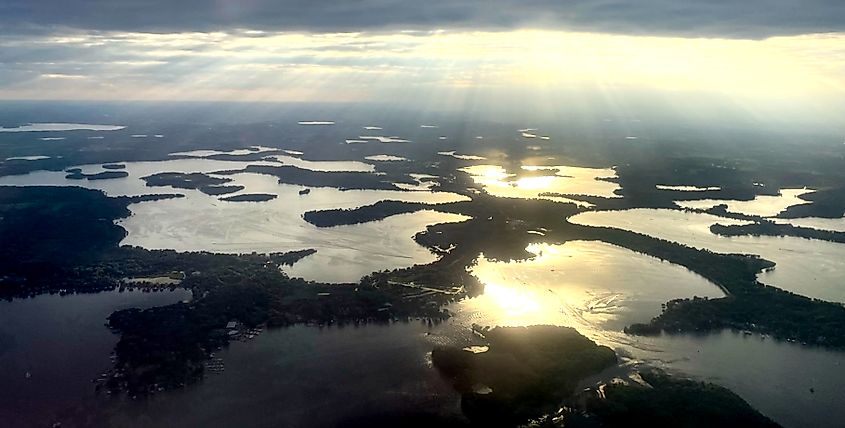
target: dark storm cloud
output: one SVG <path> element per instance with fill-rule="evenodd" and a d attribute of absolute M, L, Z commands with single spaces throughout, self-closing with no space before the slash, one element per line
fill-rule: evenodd
<path fill-rule="evenodd" d="M 201 31 L 227 31 L 240 28 L 273 31 L 302 31 L 321 32 L 420 29 L 498 30 L 522 27 L 611 33 L 742 38 L 763 38 L 771 36 L 840 31 L 845 30 L 845 0 L 521 0 L 316 0 L 1 0 L 0 5 L 0 31 L 8 34 L 64 27 L 95 30 L 166 32 Z"/>

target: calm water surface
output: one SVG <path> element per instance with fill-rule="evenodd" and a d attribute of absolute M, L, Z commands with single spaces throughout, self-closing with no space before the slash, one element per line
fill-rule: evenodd
<path fill-rule="evenodd" d="M 222 427 L 238 426 L 261 427 L 327 427 L 373 415 L 425 411 L 460 417 L 459 397 L 431 366 L 429 354 L 434 343 L 443 338 L 428 334 L 428 327 L 418 322 L 402 324 L 319 329 L 315 327 L 300 326 L 270 331 L 247 343 L 236 343 L 217 355 L 225 360 L 224 374 L 210 376 L 198 387 L 158 396 L 145 403 L 123 402 L 108 406 L 105 419 L 108 425 L 118 427 L 183 427 L 187 426 Z"/>
<path fill-rule="evenodd" d="M 40 426 L 50 426 L 49 416 L 94 396 L 92 380 L 111 367 L 109 356 L 119 338 L 103 325 L 114 310 L 136 307 L 149 307 L 165 305 L 191 298 L 191 293 L 186 290 L 179 290 L 150 293 L 134 292 L 104 292 L 96 294 L 54 295 L 42 295 L 34 298 L 0 302 L 0 397 L 0 426 L 29 426 L 31 421 L 39 421 Z"/>
<path fill-rule="evenodd" d="M 841 218 L 829 218 L 807 217 L 802 218 L 788 219 L 773 219 L 774 222 L 782 224 L 790 224 L 794 226 L 839 232 L 845 232 L 845 217 Z"/>
<path fill-rule="evenodd" d="M 126 126 L 114 125 L 80 124 L 76 123 L 32 123 L 30 124 L 8 128 L 0 127 L 0 132 L 30 132 L 53 131 L 67 131 L 80 130 L 103 131 L 111 131 L 124 129 Z"/>
<path fill-rule="evenodd" d="M 727 205 L 727 210 L 730 212 L 767 217 L 771 217 L 776 215 L 785 210 L 790 206 L 808 204 L 809 201 L 800 198 L 798 196 L 814 192 L 809 189 L 780 189 L 780 195 L 775 196 L 765 195 L 758 195 L 753 200 L 745 201 L 713 199 L 709 199 L 686 201 L 676 201 L 677 204 L 683 208 L 700 209 L 705 210 L 721 204 Z"/>
<path fill-rule="evenodd" d="M 738 221 L 706 214 L 664 209 L 631 209 L 627 210 L 585 212 L 568 218 L 570 222 L 584 225 L 613 227 L 632 231 L 698 248 L 703 248 L 722 253 L 735 253 L 756 254 L 777 264 L 773 270 L 761 273 L 759 277 L 761 282 L 807 296 L 832 301 L 845 302 L 845 283 L 842 276 L 845 271 L 845 245 L 832 242 L 791 237 L 748 236 L 726 237 L 710 233 L 709 228 L 711 224 L 743 224 Z"/>
<path fill-rule="evenodd" d="M 616 173 L 613 169 L 605 168 L 588 168 L 565 166 L 547 166 L 523 165 L 520 171 L 512 172 L 498 165 L 474 165 L 459 169 L 470 175 L 476 184 L 480 185 L 491 195 L 502 197 L 529 199 L 536 198 L 562 202 L 569 202 L 581 206 L 592 206 L 585 202 L 548 194 L 563 194 L 584 195 L 608 197 L 620 197 L 615 192 L 621 189 L 618 184 L 604 179 L 616 177 Z"/>
<path fill-rule="evenodd" d="M 312 248 L 318 251 L 288 270 L 291 275 L 322 282 L 357 282 L 362 276 L 378 270 L 398 268 L 432 262 L 436 256 L 413 240 L 413 236 L 432 224 L 465 221 L 468 217 L 431 211 L 391 217 L 380 222 L 328 228 L 318 228 L 304 221 L 302 216 L 306 211 L 355 208 L 385 200 L 392 200 L 436 204 L 468 200 L 468 198 L 454 193 L 427 191 L 431 183 L 421 184 L 426 176 L 417 174 L 420 185 L 407 191 L 363 190 L 342 190 L 329 187 L 310 188 L 310 194 L 299 195 L 304 186 L 281 184 L 272 176 L 247 173 L 231 175 L 232 185 L 243 185 L 245 189 L 227 196 L 252 193 L 265 193 L 277 195 L 276 199 L 264 202 L 226 202 L 198 191 L 165 187 L 148 187 L 141 177 L 161 172 L 196 172 L 211 173 L 222 170 L 241 169 L 252 164 L 279 165 L 275 162 L 218 161 L 197 157 L 153 162 L 125 162 L 128 177 L 108 180 L 68 180 L 65 172 L 39 171 L 24 175 L 0 177 L 0 185 L 37 185 L 80 186 L 104 191 L 108 196 L 128 196 L 155 193 L 181 193 L 184 198 L 144 202 L 130 205 L 131 216 L 116 222 L 129 232 L 121 244 L 153 249 L 173 249 L 179 251 L 209 251 L 222 253 L 281 252 Z M 276 155 L 281 162 L 319 171 L 372 171 L 373 165 L 355 161 L 306 161 L 290 156 Z M 85 165 L 80 167 L 84 173 L 95 173 L 104 171 L 101 165 Z M 187 155 L 210 155 L 207 151 Z"/>

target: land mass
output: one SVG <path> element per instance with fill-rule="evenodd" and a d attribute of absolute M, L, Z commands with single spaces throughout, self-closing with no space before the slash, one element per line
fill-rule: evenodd
<path fill-rule="evenodd" d="M 392 179 L 388 177 L 365 172 L 336 172 L 314 171 L 289 165 L 273 166 L 250 165 L 241 170 L 220 171 L 215 174 L 230 175 L 240 173 L 254 173 L 275 176 L 280 183 L 314 187 L 334 187 L 342 190 L 359 189 L 388 190 L 400 190 L 391 183 L 399 181 L 407 182 L 409 178 L 402 176 Z"/>
<path fill-rule="evenodd" d="M 78 169 L 66 175 L 65 178 L 70 179 L 77 180 L 81 180 L 85 179 L 90 180 L 102 180 L 124 178 L 129 176 L 128 172 L 124 171 L 105 171 L 97 173 L 89 174 L 85 174 Z"/>
<path fill-rule="evenodd" d="M 826 218 L 842 218 L 845 214 L 845 188 L 841 187 L 829 188 L 821 189 L 811 193 L 800 195 L 799 198 L 812 203 L 808 204 L 795 205 L 788 208 L 777 216 L 783 218 L 817 217 Z"/>
<path fill-rule="evenodd" d="M 254 194 L 243 194 L 221 198 L 219 200 L 230 202 L 263 202 L 272 200 L 277 198 L 277 195 L 273 194 L 268 194 L 256 193 Z"/>
<path fill-rule="evenodd" d="M 714 384 L 673 377 L 657 369 L 647 368 L 638 373 L 642 383 L 612 382 L 579 394 L 577 403 L 573 403 L 572 410 L 564 415 L 565 427 L 573 428 L 590 427 L 649 426 L 667 426 L 692 428 L 729 427 L 758 427 L 772 428 L 780 426 L 758 412 L 740 397 L 729 390 Z"/>
<path fill-rule="evenodd" d="M 4 244 L 0 249 L 0 295 L 8 299 L 48 292 L 68 293 L 119 290 L 135 287 L 124 279 L 164 276 L 177 272 L 182 279 L 179 286 L 192 290 L 194 298 L 189 302 L 142 310 L 132 309 L 114 312 L 108 323 L 121 337 L 117 345 L 114 371 L 100 389 L 113 393 L 124 392 L 135 397 L 201 380 L 204 372 L 203 364 L 213 351 L 229 342 L 225 326 L 233 320 L 248 327 L 263 325 L 277 327 L 300 323 L 326 325 L 397 321 L 422 316 L 430 322 L 439 322 L 449 316 L 440 306 L 455 298 L 450 294 L 423 295 L 417 288 L 396 286 L 380 288 L 372 279 L 353 285 L 320 284 L 287 277 L 279 268 L 312 254 L 314 249 L 283 253 L 233 255 L 144 249 L 117 245 L 126 232 L 114 223 L 114 219 L 129 216 L 128 204 L 172 195 L 131 198 L 108 198 L 102 192 L 72 187 L 0 187 L 0 239 Z"/>
<path fill-rule="evenodd" d="M 445 376 L 451 380 L 454 386 L 461 394 L 461 407 L 465 415 L 474 423 L 483 425 L 514 426 L 531 418 L 555 411 L 557 404 L 572 393 L 579 380 L 616 364 L 617 360 L 614 351 L 607 347 L 598 345 L 571 328 L 548 326 L 527 327 L 498 327 L 491 329 L 477 329 L 487 343 L 488 348 L 486 352 L 477 353 L 453 347 L 435 347 L 432 353 L 432 363 Z"/>
<path fill-rule="evenodd" d="M 213 185 L 209 186 L 205 186 L 198 188 L 201 192 L 211 196 L 216 196 L 238 192 L 244 189 L 245 187 L 241 185 Z"/>
<path fill-rule="evenodd" d="M 772 427 L 779 426 L 756 411 L 738 396 L 720 386 L 684 379 L 676 379 L 658 370 L 648 368 L 636 374 L 642 382 L 637 384 L 618 380 L 582 391 L 575 390 L 578 381 L 617 364 L 617 356 L 612 349 L 597 344 L 569 327 L 545 326 L 481 328 L 474 325 L 473 330 L 486 342 L 486 347 L 478 350 L 439 346 L 432 351 L 432 363 L 453 385 L 461 394 L 461 409 L 473 426 L 507 427 L 520 425 L 557 427 L 654 426 L 706 427 L 719 426 Z"/>
<path fill-rule="evenodd" d="M 762 221 L 757 223 L 745 225 L 726 225 L 716 224 L 709 226 L 712 233 L 724 236 L 790 236 L 810 239 L 814 239 L 840 243 L 845 243 L 845 232 L 832 231 L 801 227 L 788 224 L 781 224 L 770 221 Z"/>

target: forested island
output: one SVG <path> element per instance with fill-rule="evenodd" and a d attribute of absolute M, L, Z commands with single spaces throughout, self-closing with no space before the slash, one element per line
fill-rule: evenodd
<path fill-rule="evenodd" d="M 801 227 L 788 224 L 781 224 L 764 220 L 753 224 L 743 225 L 726 225 L 716 224 L 709 226 L 712 233 L 725 236 L 791 236 L 810 239 L 815 239 L 840 243 L 845 243 L 845 232 L 832 231 Z"/>
<path fill-rule="evenodd" d="M 572 393 L 579 380 L 617 363 L 615 352 L 606 346 L 599 346 L 569 327 L 535 326 L 531 327 L 498 327 L 491 329 L 479 329 L 488 349 L 479 353 L 452 347 L 436 347 L 432 352 L 432 363 L 445 376 L 450 379 L 457 390 L 462 393 L 461 406 L 463 411 L 471 421 L 483 425 L 512 426 L 546 413 L 554 412 L 561 401 Z"/>
<path fill-rule="evenodd" d="M 392 183 L 399 182 L 414 184 L 413 180 L 402 174 L 396 175 L 378 175 L 367 172 L 352 172 L 316 171 L 300 168 L 290 165 L 271 166 L 255 165 L 250 165 L 243 169 L 235 170 L 219 171 L 215 174 L 224 175 L 229 175 L 241 173 L 255 173 L 268 175 L 276 177 L 280 183 L 314 187 L 334 187 L 342 190 L 355 189 L 388 190 L 400 190 Z"/>
<path fill-rule="evenodd" d="M 230 202 L 264 202 L 272 200 L 277 198 L 277 195 L 271 194 L 255 193 L 257 194 L 242 194 L 226 197 L 220 198 L 220 200 Z"/>
<path fill-rule="evenodd" d="M 539 427 L 607 427 L 624 425 L 641 426 L 712 427 L 714 426 L 773 427 L 779 426 L 756 411 L 737 395 L 716 385 L 672 377 L 656 369 L 643 368 L 636 375 L 643 383 L 615 380 L 579 392 L 575 388 L 579 380 L 617 364 L 617 355 L 609 348 L 598 345 L 569 327 L 532 326 L 520 327 L 474 328 L 486 343 L 484 348 L 435 347 L 432 353 L 432 363 L 461 393 L 461 409 L 474 426 L 502 427 L 524 425 Z"/>
<path fill-rule="evenodd" d="M 124 178 L 129 176 L 128 172 L 120 170 L 111 170 L 90 174 L 84 173 L 80 170 L 76 169 L 74 170 L 69 170 L 69 172 L 64 178 L 76 180 L 103 180 Z"/>

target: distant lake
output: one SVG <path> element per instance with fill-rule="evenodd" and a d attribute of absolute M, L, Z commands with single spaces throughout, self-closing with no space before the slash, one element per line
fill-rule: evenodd
<path fill-rule="evenodd" d="M 81 124 L 79 123 L 32 123 L 30 124 L 8 128 L 0 127 L 0 132 L 32 132 L 55 131 L 70 131 L 79 130 L 102 131 L 112 131 L 124 129 L 127 126 L 113 125 Z"/>
<path fill-rule="evenodd" d="M 559 202 L 566 202 L 573 203 L 579 206 L 590 207 L 590 203 L 575 200 L 561 196 L 559 194 L 599 196 L 609 198 L 621 197 L 614 192 L 621 189 L 618 184 L 605 179 L 616 178 L 616 173 L 613 169 L 605 168 L 592 168 L 574 167 L 562 165 L 535 165 L 525 164 L 517 171 L 510 171 L 499 165 L 473 165 L 459 169 L 470 175 L 475 183 L 481 186 L 491 195 L 501 197 L 527 199 L 544 199 Z M 520 176 L 526 172 L 532 173 L 527 176 Z"/>
<path fill-rule="evenodd" d="M 705 210 L 722 204 L 726 205 L 729 212 L 766 217 L 771 217 L 776 215 L 785 210 L 791 206 L 808 204 L 811 202 L 798 197 L 813 192 L 813 190 L 805 189 L 780 189 L 780 195 L 758 195 L 754 199 L 746 201 L 714 199 L 710 199 L 683 201 L 676 202 L 680 207 Z"/>
<path fill-rule="evenodd" d="M 4 159 L 7 161 L 34 161 L 50 159 L 51 158 L 50 156 L 38 155 L 35 155 L 31 156 L 21 156 L 11 157 Z"/>

